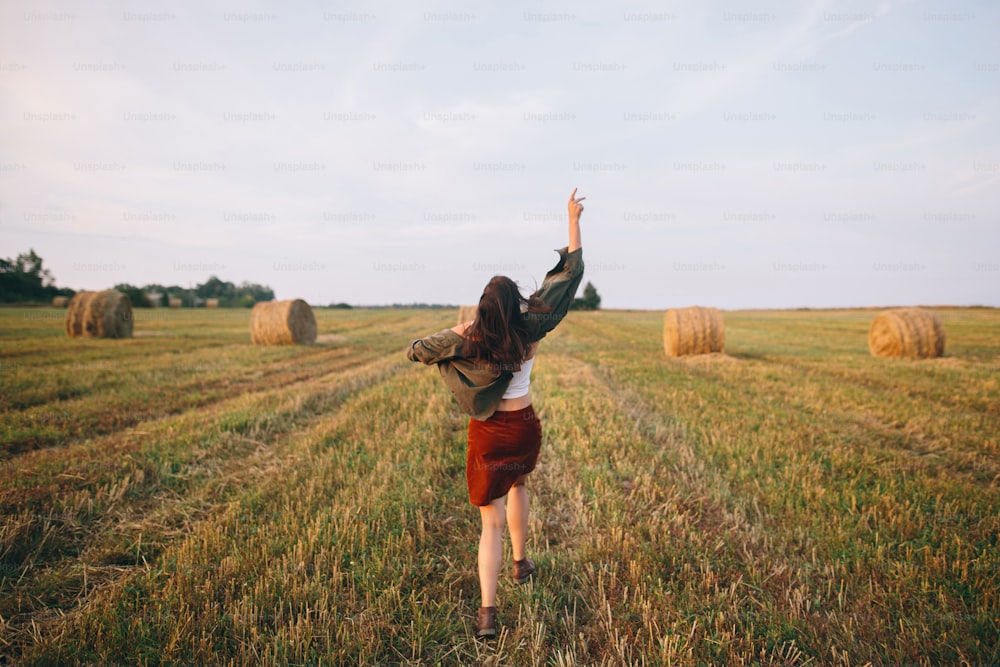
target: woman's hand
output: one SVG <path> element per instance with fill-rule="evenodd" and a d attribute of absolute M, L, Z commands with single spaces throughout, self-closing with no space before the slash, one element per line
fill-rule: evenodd
<path fill-rule="evenodd" d="M 577 188 L 574 188 L 568 203 L 568 208 L 569 218 L 571 222 L 578 222 L 581 214 L 585 208 L 579 203 L 586 199 L 586 197 L 576 198 Z"/>
<path fill-rule="evenodd" d="M 581 237 L 579 223 L 580 216 L 585 208 L 580 204 L 586 197 L 576 198 L 577 188 L 574 188 L 568 203 L 569 223 L 569 232 L 568 251 L 573 252 L 581 247 Z"/>
<path fill-rule="evenodd" d="M 451 328 L 452 331 L 460 335 L 464 335 L 467 328 L 471 326 L 473 321 L 472 320 L 459 324 Z"/>

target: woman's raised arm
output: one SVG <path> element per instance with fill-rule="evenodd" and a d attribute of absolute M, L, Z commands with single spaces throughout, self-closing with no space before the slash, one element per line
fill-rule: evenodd
<path fill-rule="evenodd" d="M 569 233 L 568 252 L 572 252 L 581 247 L 581 237 L 579 224 L 579 220 L 584 208 L 580 203 L 587 197 L 576 198 L 577 188 L 574 188 L 568 203 L 569 223 Z"/>

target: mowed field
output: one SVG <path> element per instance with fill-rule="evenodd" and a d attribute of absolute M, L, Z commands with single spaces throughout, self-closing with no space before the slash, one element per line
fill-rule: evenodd
<path fill-rule="evenodd" d="M 949 335 L 945 358 L 925 361 L 878 360 L 867 353 L 867 329 L 877 311 L 727 312 L 726 354 L 672 361 L 662 354 L 662 311 L 573 313 L 541 345 L 531 388 L 545 431 L 539 467 L 528 482 L 533 506 L 528 551 L 540 567 L 534 582 L 518 588 L 502 575 L 498 603 L 503 635 L 491 644 L 476 640 L 478 511 L 466 499 L 464 458 L 466 420 L 432 369 L 405 360 L 408 340 L 454 324 L 453 311 L 359 310 L 317 311 L 320 341 L 306 347 L 253 347 L 245 310 L 137 311 L 133 340 L 68 340 L 62 310 L 0 309 L 0 664 L 114 664 L 309 665 L 429 664 L 564 665 L 674 664 L 881 665 L 998 664 L 1000 654 L 1000 310 L 937 309 Z"/>

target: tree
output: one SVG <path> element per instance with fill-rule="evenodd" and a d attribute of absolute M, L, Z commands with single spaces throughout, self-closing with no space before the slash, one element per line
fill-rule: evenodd
<path fill-rule="evenodd" d="M 204 283 L 199 285 L 194 289 L 197 296 L 203 299 L 216 298 L 220 300 L 220 304 L 227 304 L 236 298 L 236 286 L 232 283 L 227 281 L 223 281 L 213 275 Z"/>
<path fill-rule="evenodd" d="M 254 302 L 267 301 L 275 300 L 274 291 L 270 287 L 244 281 L 237 289 L 237 293 L 241 298 L 245 295 L 251 297 Z"/>
<path fill-rule="evenodd" d="M 152 308 L 154 305 L 143 289 L 127 283 L 116 284 L 113 288 L 127 295 L 132 306 L 136 308 Z"/>
<path fill-rule="evenodd" d="M 43 259 L 31 248 L 27 253 L 21 253 L 14 259 L 0 259 L 0 301 L 11 303 L 29 301 L 49 301 L 56 295 L 71 295 L 75 292 L 71 290 L 57 288 L 51 272 L 43 266 Z"/>
<path fill-rule="evenodd" d="M 589 280 L 584 287 L 582 298 L 574 298 L 570 310 L 596 310 L 600 308 L 601 298 L 596 289 Z"/>

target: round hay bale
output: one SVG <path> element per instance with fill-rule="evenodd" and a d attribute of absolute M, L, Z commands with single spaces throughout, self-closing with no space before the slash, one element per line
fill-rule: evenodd
<path fill-rule="evenodd" d="M 208 298 L 205 302 L 205 308 L 219 308 L 219 298 Z"/>
<path fill-rule="evenodd" d="M 466 322 L 474 320 L 477 312 L 478 306 L 474 305 L 464 305 L 459 307 L 458 316 L 458 320 L 457 324 L 462 324 Z"/>
<path fill-rule="evenodd" d="M 945 344 L 945 334 L 943 326 L 937 315 L 921 308 L 912 307 L 887 310 L 878 315 L 872 323 L 869 333 L 868 342 L 871 355 L 880 357 L 935 358 L 943 355 Z"/>
<path fill-rule="evenodd" d="M 717 308 L 692 307 L 668 310 L 665 315 L 663 335 L 664 348 L 667 356 L 674 357 L 722 352 L 725 341 L 725 331 L 723 317 Z"/>
<path fill-rule="evenodd" d="M 253 343 L 261 345 L 306 344 L 315 343 L 317 336 L 317 327 L 312 308 L 302 299 L 262 302 L 254 305 L 251 314 L 251 338 Z"/>
<path fill-rule="evenodd" d="M 71 337 L 118 338 L 131 338 L 133 333 L 133 317 L 130 301 L 125 294 L 116 290 L 107 290 L 103 291 L 80 291 L 69 301 L 66 318 L 66 332 Z"/>
<path fill-rule="evenodd" d="M 181 308 L 183 303 L 181 298 L 173 297 L 169 297 L 168 302 L 170 308 Z"/>
<path fill-rule="evenodd" d="M 63 308 L 67 307 L 69 301 L 69 297 L 65 296 L 54 296 L 52 302 L 52 306 L 56 308 Z"/>

